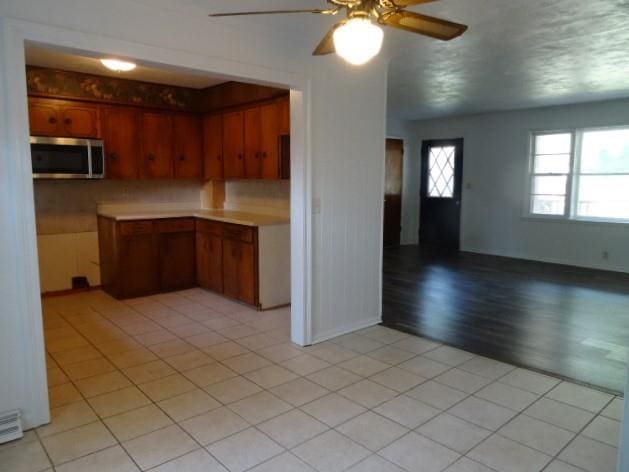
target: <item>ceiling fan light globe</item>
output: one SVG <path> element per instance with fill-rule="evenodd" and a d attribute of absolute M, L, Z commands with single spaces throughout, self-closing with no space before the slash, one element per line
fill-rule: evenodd
<path fill-rule="evenodd" d="M 345 60 L 351 64 L 356 65 L 362 65 L 368 62 L 379 53 L 382 47 L 384 33 L 381 28 L 373 23 L 367 18 L 352 18 L 335 30 L 333 38 L 336 53 Z"/>

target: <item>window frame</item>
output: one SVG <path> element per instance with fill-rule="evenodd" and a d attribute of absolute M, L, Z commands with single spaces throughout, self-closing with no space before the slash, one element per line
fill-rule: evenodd
<path fill-rule="evenodd" d="M 606 126 L 548 130 L 538 130 L 530 132 L 529 159 L 527 178 L 527 190 L 524 217 L 528 219 L 557 221 L 587 223 L 599 223 L 617 225 L 629 225 L 629 218 L 589 217 L 578 216 L 577 212 L 579 193 L 579 180 L 581 176 L 580 169 L 583 134 L 587 132 L 624 129 L 629 130 L 629 125 L 618 125 L 614 126 Z M 568 174 L 535 174 L 536 144 L 536 137 L 555 134 L 571 134 L 570 165 Z M 567 175 L 564 213 L 553 215 L 537 213 L 532 212 L 533 184 L 535 176 L 547 176 Z M 598 173 L 600 174 L 582 174 L 586 175 L 599 175 L 603 176 L 620 175 L 629 175 L 629 174 Z"/>

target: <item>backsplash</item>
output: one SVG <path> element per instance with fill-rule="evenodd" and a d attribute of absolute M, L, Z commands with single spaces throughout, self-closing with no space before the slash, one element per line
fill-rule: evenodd
<path fill-rule="evenodd" d="M 34 190 L 37 230 L 38 235 L 92 232 L 97 231 L 97 222 L 96 213 L 98 204 L 177 203 L 200 206 L 202 183 L 197 181 L 174 180 L 152 181 L 120 181 L 108 180 L 98 181 L 92 180 L 84 181 L 34 180 Z"/>
<path fill-rule="evenodd" d="M 290 217 L 290 181 L 254 181 L 240 180 L 238 181 L 227 181 L 225 184 L 225 197 L 224 208 L 227 210 L 237 210 L 280 216 Z"/>

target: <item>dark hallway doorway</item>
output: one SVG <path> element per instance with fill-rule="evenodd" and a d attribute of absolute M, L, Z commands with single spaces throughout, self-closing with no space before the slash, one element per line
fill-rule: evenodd
<path fill-rule="evenodd" d="M 403 141 L 398 139 L 386 139 L 385 167 L 385 182 L 383 236 L 383 243 L 385 247 L 392 246 L 400 245 L 402 201 L 403 163 Z"/>

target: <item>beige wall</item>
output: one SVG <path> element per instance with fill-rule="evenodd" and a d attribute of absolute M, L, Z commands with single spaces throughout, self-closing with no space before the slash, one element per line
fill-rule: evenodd
<path fill-rule="evenodd" d="M 258 213 L 290 217 L 290 181 L 250 181 L 242 180 L 240 181 L 230 181 L 225 183 L 225 201 L 224 205 L 225 209 L 236 209 Z"/>
<path fill-rule="evenodd" d="M 102 181 L 93 180 L 79 181 L 57 180 L 34 180 L 34 189 L 37 229 L 37 234 L 42 235 L 93 232 L 97 230 L 96 209 L 99 203 L 195 203 L 200 206 L 200 195 L 202 184 L 196 181 L 121 181 L 106 180 Z"/>

